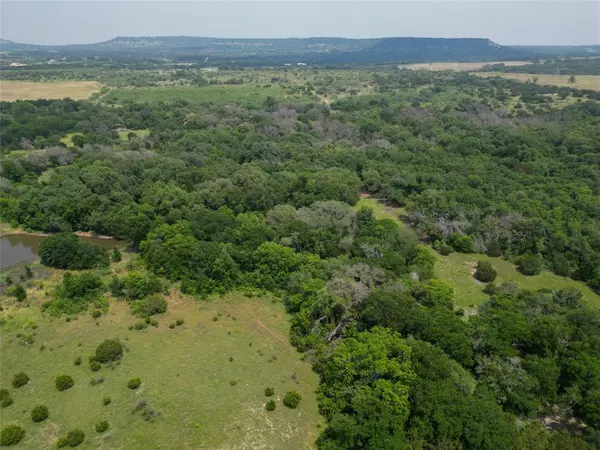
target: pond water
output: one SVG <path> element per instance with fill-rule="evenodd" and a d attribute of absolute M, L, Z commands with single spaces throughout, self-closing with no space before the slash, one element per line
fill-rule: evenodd
<path fill-rule="evenodd" d="M 11 234 L 0 237 L 0 269 L 1 269 L 37 259 L 37 250 L 41 241 L 45 237 L 23 233 L 21 234 Z M 86 237 L 79 237 L 83 240 L 107 249 L 111 249 L 118 245 L 120 241 L 109 239 L 105 239 Z"/>

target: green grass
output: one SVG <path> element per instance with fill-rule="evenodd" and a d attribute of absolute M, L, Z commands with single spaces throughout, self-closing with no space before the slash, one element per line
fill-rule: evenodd
<path fill-rule="evenodd" d="M 371 208 L 376 219 L 380 220 L 385 219 L 390 219 L 398 221 L 402 226 L 406 225 L 400 221 L 399 216 L 404 213 L 404 209 L 396 207 L 386 205 L 377 199 L 369 197 L 362 197 L 355 206 L 355 211 L 363 207 L 367 207 Z"/>
<path fill-rule="evenodd" d="M 119 137 L 120 139 L 125 141 L 129 140 L 128 136 L 130 133 L 134 133 L 137 137 L 145 137 L 149 135 L 150 134 L 150 130 L 146 129 L 141 129 L 139 130 L 128 130 L 120 131 L 119 133 Z"/>
<path fill-rule="evenodd" d="M 582 282 L 559 276 L 549 271 L 544 271 L 540 274 L 535 276 L 526 276 L 517 271 L 515 265 L 508 261 L 498 258 L 493 258 L 483 254 L 469 254 L 455 253 L 445 256 L 433 251 L 437 258 L 435 270 L 437 278 L 451 283 L 454 287 L 455 292 L 454 301 L 455 306 L 463 308 L 473 305 L 478 306 L 486 300 L 487 296 L 483 291 L 485 284 L 476 280 L 473 275 L 478 260 L 489 260 L 499 274 L 495 282 L 499 284 L 508 281 L 516 282 L 524 289 L 555 289 L 572 287 L 578 289 L 582 292 L 585 301 L 591 306 L 600 307 L 600 297 Z M 400 219 L 404 212 L 403 208 L 396 208 L 385 205 L 376 199 L 368 197 L 362 197 L 354 208 L 357 209 L 364 206 L 372 207 L 376 219 L 392 219 L 407 227 Z"/>
<path fill-rule="evenodd" d="M 517 271 L 515 265 L 508 261 L 499 258 L 495 258 L 482 254 L 468 254 L 456 253 L 446 256 L 442 256 L 436 252 L 437 260 L 435 269 L 437 277 L 452 284 L 455 290 L 454 304 L 458 307 L 468 307 L 472 305 L 478 306 L 485 301 L 487 297 L 483 292 L 485 285 L 472 277 L 478 260 L 486 260 L 490 262 L 499 274 L 494 283 L 499 284 L 509 281 L 518 283 L 521 288 L 533 290 L 544 288 L 548 289 L 573 288 L 579 289 L 583 294 L 584 300 L 591 306 L 600 307 L 600 297 L 584 284 L 566 277 L 559 276 L 549 271 L 545 271 L 535 276 L 526 276 Z"/>
<path fill-rule="evenodd" d="M 272 448 L 301 449 L 313 447 L 320 418 L 314 393 L 318 380 L 309 363 L 302 361 L 287 339 L 289 325 L 282 304 L 269 298 L 248 298 L 238 292 L 200 303 L 174 292 L 169 297 L 169 311 L 159 318 L 159 328 L 150 327 L 141 331 L 129 331 L 128 327 L 139 320 L 131 314 L 126 302 L 111 302 L 110 312 L 96 320 L 87 314 L 67 323 L 64 318 L 50 318 L 42 315 L 37 305 L 18 309 L 9 305 L 2 314 L 6 323 L 2 327 L 0 386 L 9 389 L 15 403 L 2 411 L 2 424 L 18 423 L 27 431 L 26 437 L 15 449 L 52 449 L 58 437 L 75 428 L 83 429 L 87 437 L 80 448 L 202 448 L 221 449 L 244 448 Z M 118 338 L 127 348 L 120 365 L 113 370 L 106 367 L 91 373 L 87 360 L 98 344 L 108 338 Z M 147 399 L 161 417 L 149 424 L 132 411 L 139 399 Z M 297 410 L 291 410 L 282 406 L 284 392 L 293 389 L 299 391 L 304 398 Z M 46 405 L 51 413 L 49 419 L 38 424 L 31 422 L 30 410 L 40 404 Z M 76 386 L 64 392 L 57 392 L 53 379 L 60 374 L 72 375 Z M 275 387 L 276 412 L 266 412 L 264 389 L 269 386 Z M 30 383 L 19 389 L 11 388 L 12 375 L 21 370 L 30 376 Z M 101 435 L 95 432 L 94 424 L 102 420 L 110 422 L 110 439 L 104 444 Z M 22 345 L 17 333 L 32 334 L 35 341 L 31 346 Z M 138 390 L 127 389 L 127 382 L 138 375 L 143 383 Z M 44 300 L 44 292 L 35 290 L 30 295 L 31 301 Z M 167 326 L 182 317 L 186 323 L 171 329 Z M 92 377 L 105 377 L 102 384 L 90 386 Z M 111 397 L 111 404 L 103 407 L 102 398 Z M 84 359 L 79 367 L 73 361 L 78 355 Z"/>
<path fill-rule="evenodd" d="M 76 135 L 83 135 L 80 133 L 70 133 L 68 134 L 59 140 L 62 142 L 68 147 L 74 147 L 74 143 L 72 142 L 72 138 Z"/>
<path fill-rule="evenodd" d="M 185 100 L 197 103 L 213 103 L 217 104 L 240 103 L 253 107 L 261 106 L 268 96 L 281 99 L 290 97 L 278 86 L 261 87 L 251 84 L 242 84 L 240 85 L 211 85 L 199 87 L 191 86 L 152 87 L 132 88 L 116 88 L 110 91 L 101 101 L 110 103 L 128 101 L 149 102 Z M 299 95 L 296 99 L 302 99 Z"/>

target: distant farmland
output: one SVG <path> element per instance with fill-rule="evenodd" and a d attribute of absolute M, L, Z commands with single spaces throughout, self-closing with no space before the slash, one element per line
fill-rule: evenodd
<path fill-rule="evenodd" d="M 26 100 L 49 99 L 57 99 L 69 97 L 73 99 L 83 99 L 87 98 L 94 93 L 100 91 L 102 85 L 98 82 L 85 81 L 73 82 L 44 82 L 12 81 L 2 80 L 0 83 L 0 101 L 7 101 Z"/>
<path fill-rule="evenodd" d="M 537 77 L 537 83 L 543 85 L 551 85 L 565 87 L 569 87 L 581 89 L 600 90 L 600 76 L 594 75 L 575 75 L 576 79 L 576 83 L 569 83 L 569 75 L 528 74 L 520 73 L 490 72 L 480 72 L 473 74 L 483 77 L 495 77 L 497 76 L 509 79 L 518 80 L 523 82 L 530 81 L 535 77 Z"/>
<path fill-rule="evenodd" d="M 439 71 L 443 70 L 464 71 L 469 71 L 478 70 L 487 65 L 499 64 L 501 63 L 507 66 L 523 66 L 531 63 L 531 61 L 489 61 L 485 62 L 444 62 L 424 63 L 420 63 L 401 65 L 398 66 L 399 69 L 405 68 L 413 70 L 424 70 Z"/>

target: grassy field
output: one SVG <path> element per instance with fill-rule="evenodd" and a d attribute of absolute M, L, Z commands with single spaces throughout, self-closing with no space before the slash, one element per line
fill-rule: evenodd
<path fill-rule="evenodd" d="M 73 99 L 84 99 L 96 92 L 100 92 L 101 84 L 97 82 L 85 81 L 55 82 L 38 82 L 18 81 L 2 80 L 0 83 L 0 101 L 28 100 L 45 99 L 57 99 L 69 97 Z"/>
<path fill-rule="evenodd" d="M 145 137 L 149 136 L 150 132 L 150 130 L 146 129 L 142 129 L 138 130 L 128 130 L 120 131 L 119 133 L 119 137 L 120 139 L 125 141 L 129 140 L 129 136 L 127 136 L 131 133 L 133 133 L 138 137 Z"/>
<path fill-rule="evenodd" d="M 243 84 L 239 85 L 211 85 L 199 87 L 193 86 L 154 87 L 132 88 L 117 88 L 110 91 L 101 101 L 109 103 L 117 103 L 129 100 L 133 100 L 141 102 L 174 101 L 183 99 L 192 102 L 221 104 L 234 103 L 240 103 L 252 106 L 260 106 L 268 96 L 276 98 L 290 98 L 278 86 L 258 87 L 254 85 Z"/>
<path fill-rule="evenodd" d="M 498 273 L 495 283 L 500 284 L 507 281 L 517 282 L 521 288 L 534 290 L 544 288 L 548 289 L 575 288 L 580 290 L 583 294 L 585 301 L 589 304 L 600 308 L 600 297 L 584 284 L 566 277 L 559 276 L 549 271 L 545 271 L 535 276 L 526 276 L 517 271 L 515 265 L 508 261 L 502 259 L 481 254 L 470 254 L 456 253 L 446 256 L 442 256 L 436 252 L 437 261 L 435 270 L 438 278 L 453 284 L 455 291 L 454 303 L 458 307 L 468 307 L 472 304 L 476 306 L 484 302 L 487 296 L 482 292 L 485 285 L 472 277 L 478 260 L 488 260 Z"/>
<path fill-rule="evenodd" d="M 539 74 L 539 75 L 519 73 L 489 72 L 479 72 L 473 74 L 482 77 L 494 77 L 498 76 L 504 78 L 516 80 L 524 82 L 532 80 L 533 77 L 538 77 L 537 83 L 541 85 L 550 85 L 577 88 L 581 89 L 600 90 L 600 76 L 592 75 L 576 75 L 576 83 L 569 83 L 569 75 L 557 75 Z"/>
<path fill-rule="evenodd" d="M 76 427 L 84 430 L 86 437 L 80 448 L 229 449 L 312 449 L 321 422 L 314 393 L 318 380 L 311 367 L 289 343 L 287 317 L 280 302 L 271 298 L 249 298 L 240 293 L 234 293 L 200 302 L 182 295 L 173 289 L 168 297 L 168 312 L 158 318 L 159 326 L 137 331 L 128 328 L 140 319 L 133 316 L 125 302 L 111 301 L 109 313 L 94 320 L 89 313 L 67 323 L 64 318 L 50 318 L 40 312 L 39 303 L 45 301 L 50 285 L 61 277 L 55 270 L 42 289 L 39 280 L 30 282 L 28 307 L 18 308 L 11 306 L 12 300 L 2 297 L 4 306 L 1 347 L 0 386 L 11 391 L 14 404 L 1 410 L 3 426 L 13 423 L 21 424 L 27 435 L 15 449 L 52 449 L 57 438 Z M 89 369 L 87 359 L 101 342 L 108 338 L 117 338 L 127 347 L 121 362 L 114 370 L 105 366 L 96 373 Z M 139 400 L 145 400 L 161 415 L 153 422 L 147 422 L 134 409 Z M 284 392 L 293 389 L 301 393 L 303 399 L 297 409 L 291 410 L 282 405 Z M 51 413 L 49 419 L 36 425 L 30 418 L 31 408 L 45 404 Z M 59 393 L 54 386 L 55 376 L 67 374 L 75 379 L 75 387 Z M 266 412 L 264 388 L 274 386 L 277 409 L 273 412 Z M 26 386 L 16 389 L 11 386 L 12 375 L 23 370 L 31 379 Z M 110 426 L 107 436 L 95 432 L 93 424 L 106 419 Z M 143 383 L 137 390 L 127 389 L 127 382 L 138 375 Z M 173 329 L 168 327 L 178 319 L 184 319 L 184 324 Z M 104 383 L 92 386 L 90 379 L 104 377 Z M 75 366 L 73 362 L 78 355 L 84 359 L 80 366 Z M 33 337 L 34 344 L 24 345 L 26 335 Z M 101 399 L 110 396 L 113 401 L 105 407 Z"/>
<path fill-rule="evenodd" d="M 490 65 L 502 63 L 506 66 L 520 66 L 530 64 L 530 61 L 494 61 L 490 62 L 444 62 L 422 63 L 399 65 L 398 68 L 405 68 L 415 70 L 425 70 L 438 71 L 442 70 L 465 71 L 471 71 L 480 69 L 487 65 Z"/>
<path fill-rule="evenodd" d="M 473 305 L 478 306 L 485 301 L 487 297 L 483 291 L 485 284 L 478 281 L 473 277 L 476 265 L 478 260 L 488 260 L 499 273 L 495 283 L 500 284 L 507 281 L 517 282 L 523 289 L 555 289 L 571 287 L 578 289 L 583 293 L 585 301 L 589 304 L 600 308 L 600 297 L 584 284 L 566 277 L 559 276 L 549 271 L 544 271 L 540 274 L 535 276 L 526 276 L 517 271 L 515 265 L 508 261 L 502 259 L 481 254 L 470 254 L 456 253 L 446 256 L 435 253 L 437 260 L 435 270 L 437 277 L 452 284 L 455 290 L 454 305 L 463 308 Z M 374 198 L 362 197 L 356 205 L 357 209 L 363 206 L 371 207 L 377 219 L 387 218 L 396 220 L 404 225 L 399 218 L 404 212 L 402 208 L 389 207 Z"/>

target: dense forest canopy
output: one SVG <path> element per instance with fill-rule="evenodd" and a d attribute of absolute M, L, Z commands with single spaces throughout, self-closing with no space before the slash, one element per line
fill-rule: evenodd
<path fill-rule="evenodd" d="M 182 291 L 200 298 L 248 286 L 277 293 L 292 316 L 292 343 L 310 356 L 321 379 L 317 395 L 327 425 L 317 441 L 321 449 L 463 448 L 468 449 L 597 449 L 600 438 L 600 313 L 583 302 L 580 292 L 570 289 L 526 291 L 511 283 L 486 285 L 487 302 L 468 314 L 453 307 L 453 286 L 434 277 L 435 255 L 428 243 L 441 252 L 485 253 L 510 259 L 527 275 L 546 269 L 584 282 L 600 294 L 600 98 L 596 92 L 479 78 L 466 74 L 402 71 L 371 73 L 369 95 L 344 95 L 330 104 L 320 101 L 314 86 L 305 86 L 306 102 L 268 96 L 262 103 L 170 101 L 101 101 L 45 100 L 2 103 L 0 140 L 3 150 L 0 208 L 2 219 L 29 229 L 47 232 L 89 231 L 130 241 L 153 275 L 179 283 Z M 111 281 L 114 296 L 137 298 L 133 284 L 149 295 L 163 289 L 158 280 L 131 274 Z M 354 208 L 362 194 L 382 198 L 404 208 L 406 227 L 393 220 L 377 218 L 370 208 Z M 567 430 L 548 431 L 539 420 L 559 414 L 574 421 Z M 60 234 L 48 248 L 48 259 L 74 244 L 68 234 Z M 68 300 L 68 286 L 87 280 L 68 277 L 53 306 L 55 310 Z M 107 257 L 82 249 L 82 259 L 92 264 Z M 98 280 L 90 280 L 95 295 Z"/>

